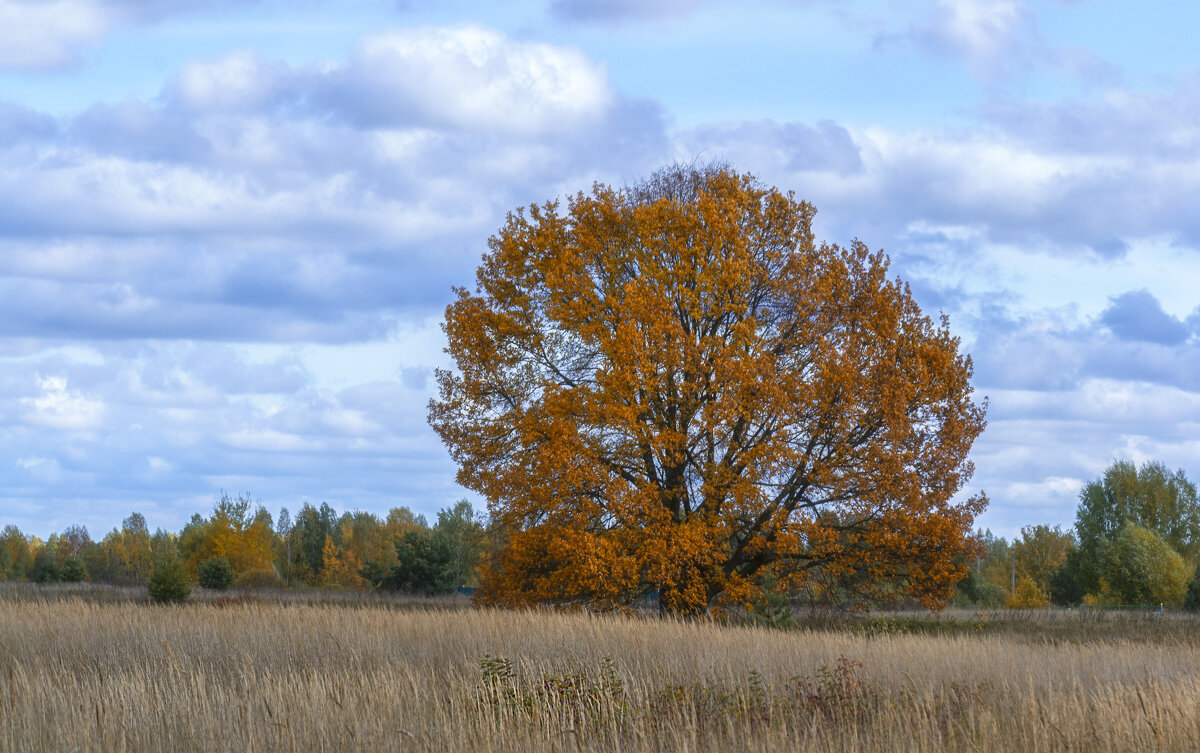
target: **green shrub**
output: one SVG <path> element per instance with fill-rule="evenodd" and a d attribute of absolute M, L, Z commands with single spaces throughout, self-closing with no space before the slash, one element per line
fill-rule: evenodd
<path fill-rule="evenodd" d="M 53 553 L 43 548 L 36 556 L 30 573 L 30 577 L 34 582 L 42 584 L 59 582 L 61 579 L 61 574 L 56 564 Z"/>
<path fill-rule="evenodd" d="M 162 563 L 155 567 L 148 583 L 148 591 L 151 598 L 155 603 L 169 603 L 186 601 L 192 590 L 190 580 L 186 569 L 181 561 L 174 559 Z"/>
<path fill-rule="evenodd" d="M 240 589 L 274 589 L 283 588 L 287 585 L 273 568 L 258 568 L 246 571 L 236 578 L 233 583 L 233 587 Z"/>
<path fill-rule="evenodd" d="M 77 558 L 72 557 L 65 561 L 59 573 L 60 577 L 63 582 L 75 583 L 83 581 L 86 576 L 86 569 L 82 561 Z"/>
<path fill-rule="evenodd" d="M 235 576 L 234 570 L 226 558 L 222 556 L 207 558 L 198 568 L 198 583 L 202 588 L 217 590 L 226 590 L 234 580 Z"/>

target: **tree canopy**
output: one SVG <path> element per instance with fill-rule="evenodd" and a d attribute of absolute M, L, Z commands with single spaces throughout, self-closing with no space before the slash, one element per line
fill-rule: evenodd
<path fill-rule="evenodd" d="M 1188 563 L 1195 564 L 1200 554 L 1200 503 L 1195 485 L 1188 480 L 1182 469 L 1171 472 L 1162 462 L 1146 462 L 1139 468 L 1130 460 L 1116 460 L 1108 467 L 1101 478 L 1087 483 L 1082 489 L 1076 515 L 1076 528 L 1080 550 L 1077 576 L 1084 590 L 1095 591 L 1100 588 L 1105 548 L 1123 527 L 1132 524 L 1153 532 Z"/>
<path fill-rule="evenodd" d="M 941 605 L 964 572 L 970 525 L 987 500 L 957 496 L 972 472 L 968 449 L 984 427 L 985 407 L 972 401 L 972 365 L 943 318 L 936 323 L 922 313 L 903 282 L 888 278 L 888 258 L 856 240 L 846 248 L 813 242 L 813 206 L 722 166 L 669 168 L 623 191 L 597 184 L 589 194 L 514 211 L 490 242 L 473 292 L 458 288 L 443 325 L 456 369 L 438 371 L 440 397 L 430 402 L 429 419 L 459 465 L 458 481 L 487 498 L 493 521 L 503 528 L 504 545 L 484 570 L 481 598 L 511 604 L 545 601 L 614 605 L 655 591 L 666 610 L 693 612 L 718 604 L 745 604 L 758 595 L 756 580 L 767 569 L 790 589 L 831 582 L 846 596 L 908 595 Z"/>

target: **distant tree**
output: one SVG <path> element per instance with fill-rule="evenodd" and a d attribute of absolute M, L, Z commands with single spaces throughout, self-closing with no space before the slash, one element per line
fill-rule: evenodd
<path fill-rule="evenodd" d="M 336 539 L 340 535 L 336 530 L 337 517 L 335 511 L 328 504 L 323 502 L 318 509 L 307 503 L 298 511 L 290 534 L 293 540 L 292 553 L 292 572 L 307 585 L 317 586 L 324 582 L 324 557 L 325 541 L 327 537 Z"/>
<path fill-rule="evenodd" d="M 92 542 L 90 535 L 86 526 L 78 525 L 70 525 L 58 537 L 56 552 L 57 563 L 61 569 L 66 561 L 73 558 L 80 559 L 85 555 Z"/>
<path fill-rule="evenodd" d="M 325 567 L 326 573 L 325 580 L 327 584 L 356 589 L 365 588 L 369 582 L 361 572 L 369 561 L 389 568 L 395 561 L 394 538 L 378 518 L 366 511 L 346 512 L 339 520 L 337 526 L 340 542 L 336 549 L 337 561 L 331 568 L 327 557 Z"/>
<path fill-rule="evenodd" d="M 213 557 L 224 557 L 233 569 L 235 576 L 252 569 L 272 568 L 277 549 L 274 528 L 270 515 L 261 504 L 255 504 L 247 493 L 234 498 L 223 492 L 208 520 L 195 515 L 181 536 L 181 549 L 189 571 L 197 572 L 201 563 Z"/>
<path fill-rule="evenodd" d="M 33 565 L 34 554 L 28 538 L 14 525 L 5 525 L 0 534 L 0 579 L 11 580 L 18 580 L 27 578 Z"/>
<path fill-rule="evenodd" d="M 100 542 L 89 558 L 89 572 L 93 581 L 103 581 L 111 584 L 127 582 L 125 577 L 127 572 L 124 542 L 119 530 L 113 528 Z"/>
<path fill-rule="evenodd" d="M 61 574 L 56 562 L 55 550 L 52 546 L 42 545 L 35 556 L 30 577 L 34 582 L 43 584 L 60 582 Z"/>
<path fill-rule="evenodd" d="M 327 535 L 324 544 L 322 554 L 322 573 L 325 579 L 323 585 L 338 585 L 337 578 L 341 575 L 342 567 L 342 563 L 336 546 L 332 537 Z"/>
<path fill-rule="evenodd" d="M 405 533 L 413 530 L 430 528 L 425 516 L 416 514 L 410 509 L 402 506 L 391 509 L 386 518 L 384 526 L 391 540 L 396 541 Z"/>
<path fill-rule="evenodd" d="M 482 548 L 483 525 L 476 518 L 472 505 L 466 500 L 461 500 L 453 506 L 440 511 L 434 530 L 445 539 L 451 550 L 451 576 L 455 586 L 474 585 L 475 572 Z"/>
<path fill-rule="evenodd" d="M 1188 480 L 1181 469 L 1171 473 L 1163 463 L 1147 462 L 1139 470 L 1131 461 L 1119 460 L 1110 465 L 1101 479 L 1088 482 L 1082 489 L 1076 517 L 1076 530 L 1079 546 L 1082 551 L 1079 574 L 1082 586 L 1091 593 L 1100 589 L 1100 557 L 1107 543 L 1125 524 L 1132 524 L 1154 532 L 1189 563 L 1194 564 L 1200 551 L 1200 502 L 1195 485 Z"/>
<path fill-rule="evenodd" d="M 977 566 L 981 576 L 984 581 L 997 587 L 1006 595 L 1012 592 L 1015 581 L 1014 574 L 1014 561 L 1012 548 L 1006 538 L 994 536 L 990 529 L 983 532 L 980 537 L 983 545 L 983 555 Z"/>
<path fill-rule="evenodd" d="M 1013 555 L 1017 572 L 1029 575 L 1042 593 L 1047 593 L 1051 590 L 1050 581 L 1055 572 L 1065 563 L 1068 556 L 1075 548 L 1075 539 L 1071 532 L 1063 532 L 1059 526 L 1052 527 L 1045 525 L 1032 525 L 1021 528 L 1021 538 L 1014 541 L 1012 545 Z"/>
<path fill-rule="evenodd" d="M 368 573 L 374 576 L 372 585 L 380 589 L 429 594 L 450 593 L 456 588 L 455 579 L 456 565 L 451 543 L 445 536 L 428 529 L 415 529 L 405 532 L 396 544 L 397 562 L 390 570 L 377 569 Z"/>
<path fill-rule="evenodd" d="M 75 583 L 83 581 L 87 576 L 86 568 L 83 561 L 77 557 L 71 557 L 66 560 L 60 569 L 60 579 L 64 582 Z"/>
<path fill-rule="evenodd" d="M 186 601 L 192 590 L 189 575 L 185 566 L 180 560 L 176 559 L 163 562 L 155 566 L 154 570 L 148 581 L 147 587 L 151 600 L 157 603 L 176 603 Z"/>
<path fill-rule="evenodd" d="M 164 562 L 180 558 L 179 544 L 178 537 L 173 533 L 159 527 L 151 537 L 151 552 L 152 560 L 155 565 Z"/>
<path fill-rule="evenodd" d="M 154 556 L 151 536 L 145 518 L 140 513 L 134 512 L 122 522 L 122 527 L 119 533 L 123 554 L 123 572 L 119 575 L 123 581 L 138 584 L 145 584 L 150 577 L 154 564 Z"/>

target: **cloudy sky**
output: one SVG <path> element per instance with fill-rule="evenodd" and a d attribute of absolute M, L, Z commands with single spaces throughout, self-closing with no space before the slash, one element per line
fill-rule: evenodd
<path fill-rule="evenodd" d="M 454 467 L 424 419 L 434 368 L 446 364 L 439 324 L 452 284 L 469 284 L 486 242 L 509 209 L 606 182 L 623 185 L 672 160 L 723 159 L 817 205 L 817 237 L 884 248 L 928 312 L 945 311 L 975 361 L 977 392 L 990 398 L 989 428 L 975 446 L 976 482 L 993 500 L 980 523 L 1008 536 L 1027 523 L 1071 524 L 1078 488 L 1116 458 L 1158 459 L 1200 477 L 1200 48 L 1200 4 L 1134 0 L 512 0 L 500 4 L 453 0 L 0 0 L 0 521 L 42 536 L 78 522 L 100 536 L 136 509 L 155 527 L 178 529 L 193 512 L 208 510 L 221 490 L 251 493 L 273 511 L 310 502 L 381 513 L 400 504 L 430 515 L 468 493 L 454 484 Z"/>

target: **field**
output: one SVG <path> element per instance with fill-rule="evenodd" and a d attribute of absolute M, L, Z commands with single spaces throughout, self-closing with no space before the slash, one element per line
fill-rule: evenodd
<path fill-rule="evenodd" d="M 473 610 L 460 601 L 317 600 L 204 601 L 166 608 L 140 603 L 132 592 L 0 590 L 0 751 L 521 751 L 1055 751 L 1194 751 L 1200 749 L 1200 624 L 1183 615 L 952 613 L 938 617 L 893 616 L 784 631 L 647 617 Z"/>

